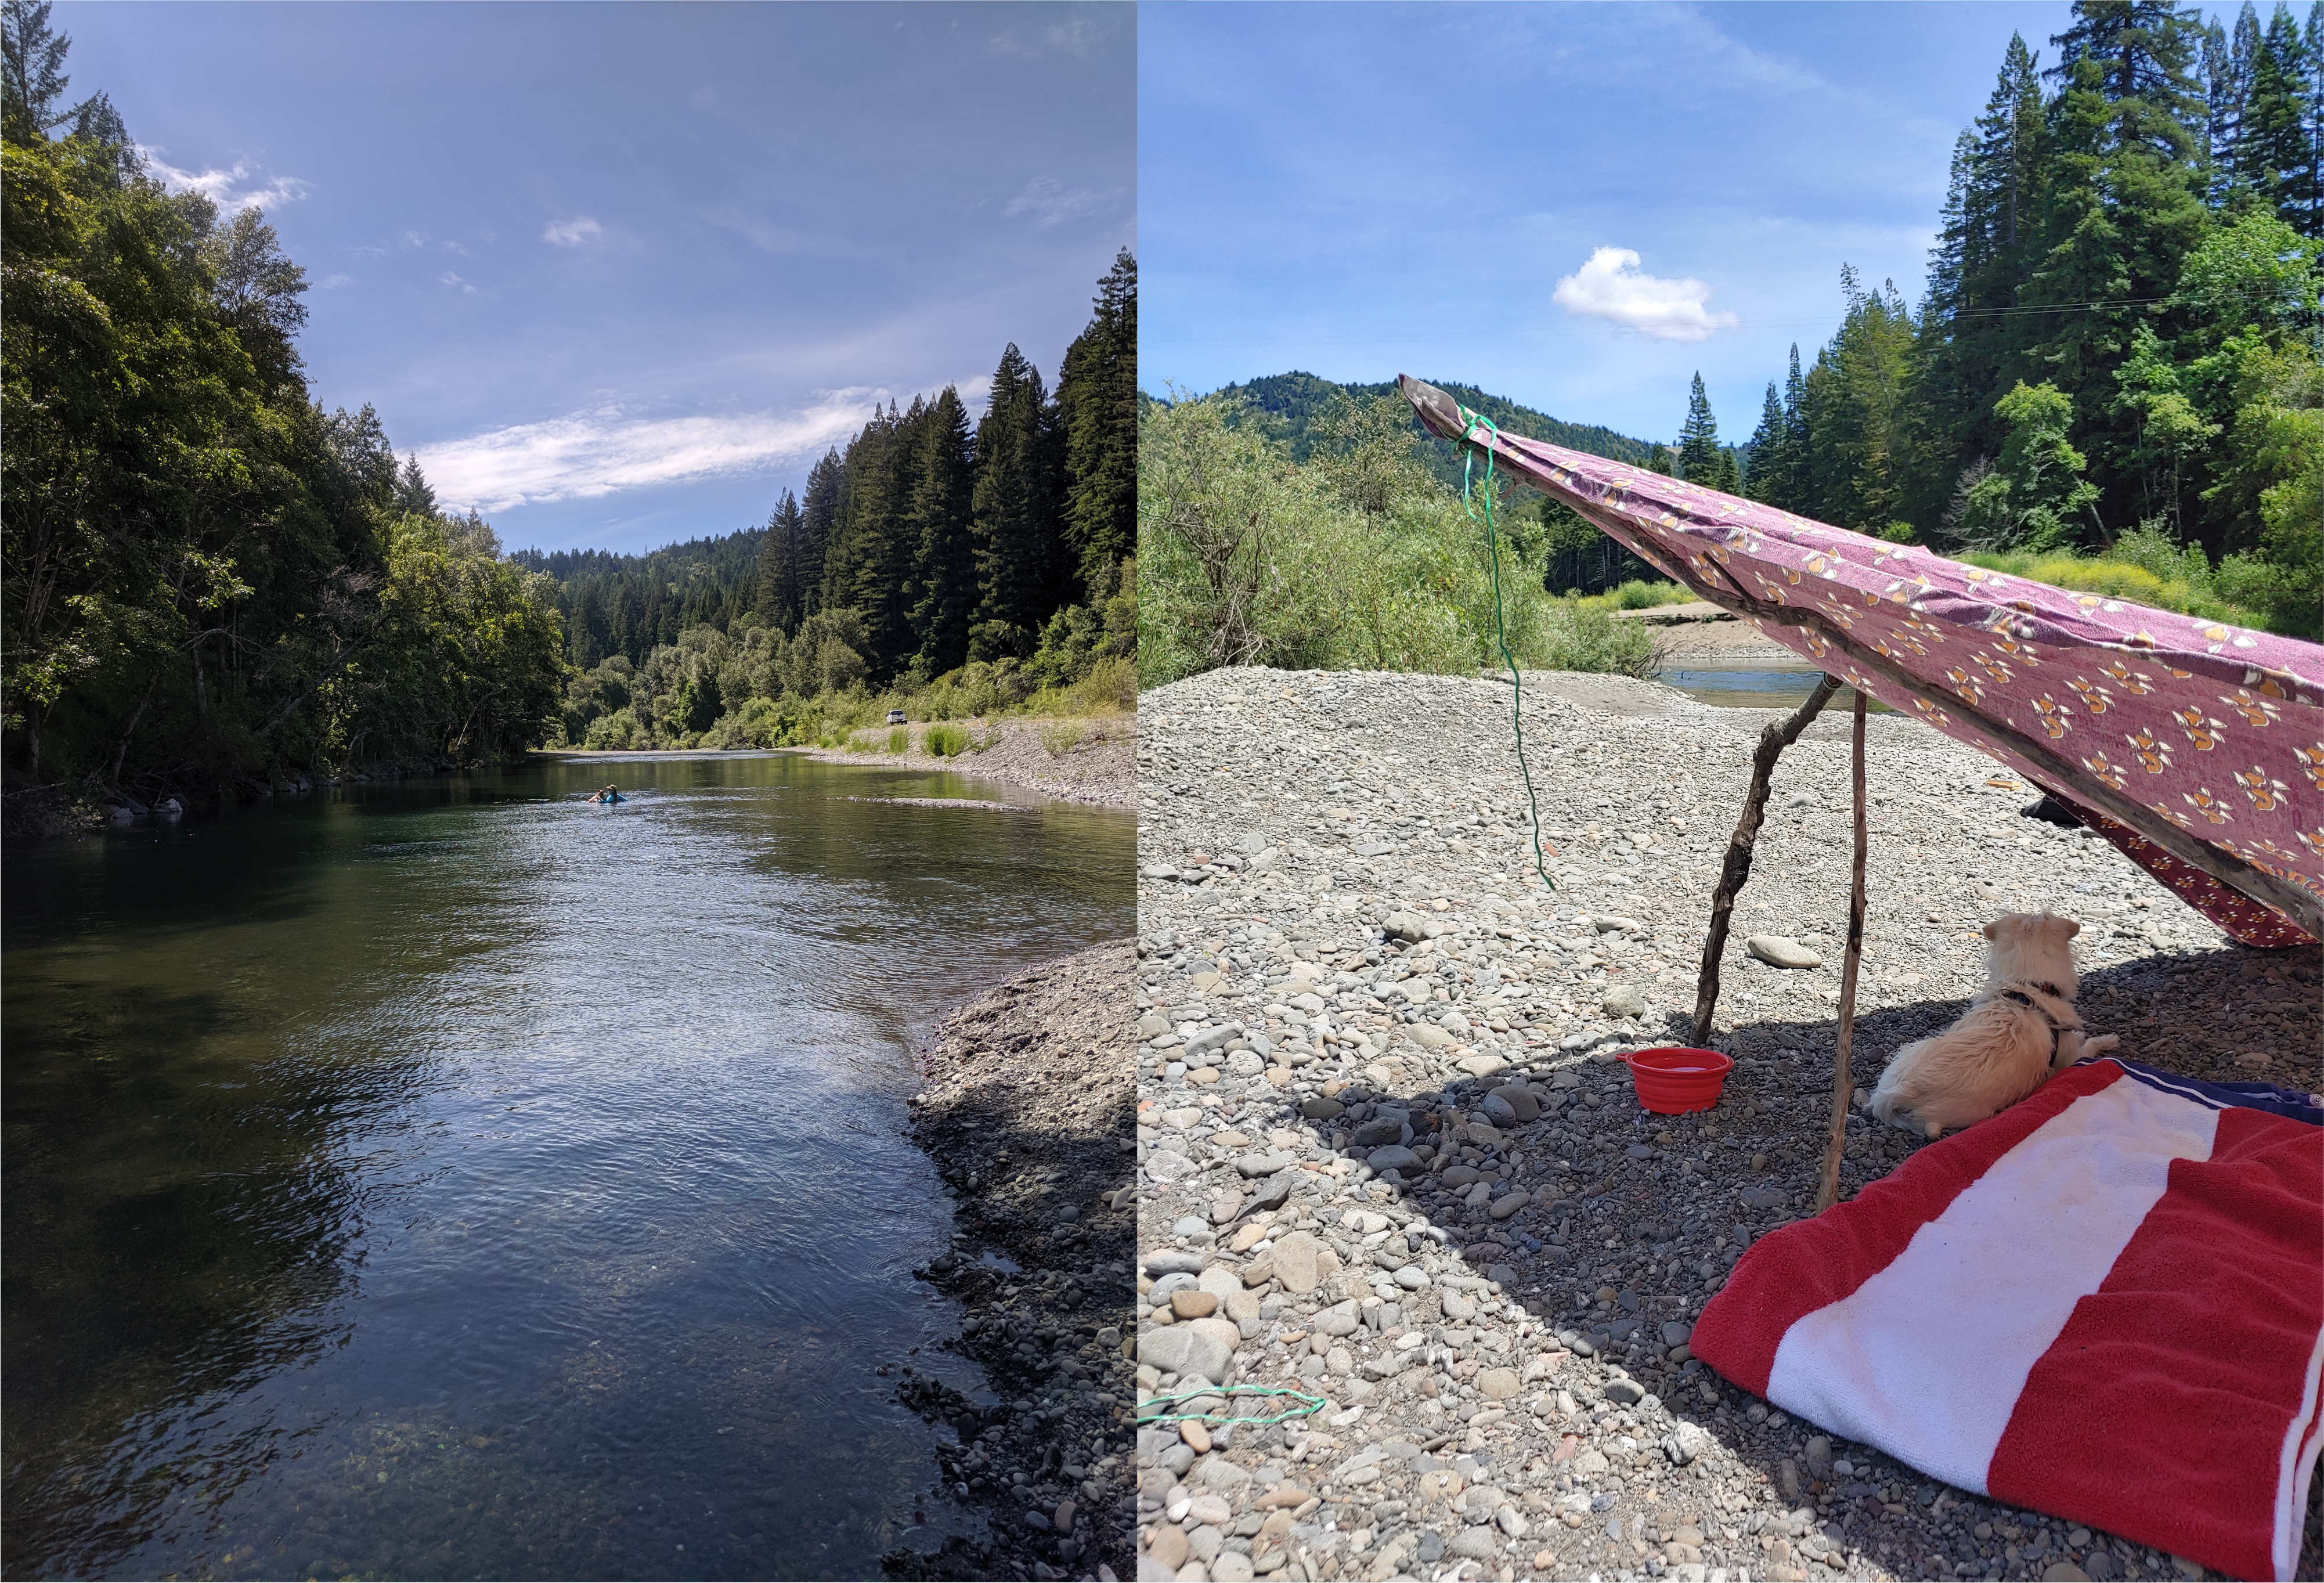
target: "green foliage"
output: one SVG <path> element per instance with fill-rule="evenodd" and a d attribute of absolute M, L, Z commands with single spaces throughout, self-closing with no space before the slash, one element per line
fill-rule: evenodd
<path fill-rule="evenodd" d="M 1139 435 L 1139 681 L 1148 686 L 1225 664 L 1467 672 L 1499 662 L 1480 479 L 1470 507 L 1432 476 L 1408 438 L 1408 408 L 1393 398 L 1335 407 L 1310 427 L 1314 441 L 1303 465 L 1259 425 L 1242 421 L 1231 398 L 1217 396 L 1148 407 Z M 1499 547 L 1502 606 L 1508 643 L 1522 663 L 1615 667 L 1651 659 L 1652 637 L 1621 631 L 1606 616 L 1552 601 L 1543 590 L 1543 519 L 1500 498 L 1492 514 L 1505 532 Z"/>
<path fill-rule="evenodd" d="M 507 560 L 484 523 L 441 516 L 414 465 L 400 469 L 373 411 L 324 412 L 309 400 L 297 347 L 306 280 L 256 209 L 226 218 L 200 194 L 171 194 L 148 176 L 104 95 L 60 110 L 66 41 L 47 30 L 48 6 L 11 0 L 1 15 L 6 134 L 0 152 L 0 286 L 6 325 L 0 360 L 0 708 L 8 786 L 76 782 L 88 793 L 126 786 L 204 796 L 272 770 L 387 762 L 413 766 L 488 761 L 541 739 L 560 700 L 562 635 L 548 589 Z"/>
<path fill-rule="evenodd" d="M 2247 4 L 2229 33 L 2163 0 L 2079 0 L 2051 68 L 2013 35 L 1985 110 L 1958 140 L 1925 300 L 1912 315 L 1891 288 L 1868 292 L 1844 272 L 1842 326 L 1807 371 L 1770 390 L 1752 444 L 1748 494 L 1782 508 L 1869 532 L 1910 534 L 1944 553 L 2061 551 L 2067 568 L 2105 561 L 2128 523 L 2147 523 L 2179 550 L 2196 547 L 2207 573 L 2179 586 L 2283 632 L 2314 632 L 2324 600 L 2324 547 L 2318 544 L 2313 393 L 2324 338 L 2324 0 L 2302 31 L 2282 7 L 2265 27 Z"/>
<path fill-rule="evenodd" d="M 889 731 L 885 739 L 884 751 L 890 755 L 900 755 L 908 751 L 910 741 L 910 731 L 908 726 L 897 726 Z"/>
<path fill-rule="evenodd" d="M 927 728 L 924 738 L 925 750 L 934 757 L 957 756 L 969 750 L 970 734 L 965 727 L 949 724 L 933 724 Z"/>
<path fill-rule="evenodd" d="M 1105 611 L 1133 550 L 1136 263 L 1125 250 L 1102 282 L 1092 322 L 1069 347 L 1054 397 L 1015 345 L 1006 347 L 991 384 L 988 410 L 972 434 L 966 407 L 954 388 L 878 412 L 844 449 L 833 449 L 811 468 L 803 495 L 785 491 L 761 528 L 632 556 L 594 551 L 520 552 L 519 560 L 554 578 L 571 634 L 569 659 L 586 670 L 617 653 L 638 666 L 696 626 L 738 636 L 753 623 L 795 638 L 821 615 L 853 612 L 847 644 L 869 685 L 916 688 L 973 662 L 1011 660 L 1040 667 L 1036 685 L 1072 687 L 1120 643 L 1134 643 L 1134 625 L 1109 626 Z"/>

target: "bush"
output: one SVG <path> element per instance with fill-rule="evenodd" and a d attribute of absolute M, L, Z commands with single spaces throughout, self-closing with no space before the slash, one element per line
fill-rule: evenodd
<path fill-rule="evenodd" d="M 899 726 L 890 729 L 886 739 L 884 751 L 890 755 L 903 754 L 908 751 L 910 734 L 908 727 Z"/>
<path fill-rule="evenodd" d="M 1063 755 L 1080 745 L 1088 735 L 1084 721 L 1069 718 L 1043 724 L 1038 734 L 1045 751 L 1054 756 Z"/>
<path fill-rule="evenodd" d="M 957 756 L 969 749 L 971 735 L 964 727 L 945 723 L 929 725 L 926 732 L 924 741 L 926 751 L 932 755 L 939 757 Z"/>

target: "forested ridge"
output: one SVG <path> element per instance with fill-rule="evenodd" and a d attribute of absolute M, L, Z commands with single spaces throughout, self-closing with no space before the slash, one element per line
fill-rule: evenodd
<path fill-rule="evenodd" d="M 554 579 L 574 667 L 559 719 L 565 741 L 596 747 L 769 745 L 819 738 L 833 722 L 863 712 L 826 701 L 840 694 L 925 699 L 925 708 L 981 710 L 1083 682 L 1111 661 L 1128 692 L 1135 642 L 1136 264 L 1126 248 L 1099 284 L 1089 323 L 1065 351 L 1054 393 L 1013 343 L 1003 350 L 976 422 L 954 388 L 878 412 L 844 449 L 835 447 L 812 467 L 801 493 L 785 490 L 763 527 L 637 555 L 524 551 L 516 560 Z"/>
<path fill-rule="evenodd" d="M 2247 3 L 2230 27 L 2162 0 L 2081 0 L 2049 64 L 2013 34 L 1983 114 L 1960 134 L 1925 292 L 1916 310 L 1890 283 L 1874 289 L 1843 268 L 1840 329 L 1803 368 L 1797 347 L 1781 378 L 1770 382 L 1748 445 L 1725 449 L 1697 377 L 1679 454 L 1659 464 L 1797 513 L 1966 556 L 2014 556 L 2020 569 L 2104 579 L 2084 561 L 2129 568 L 2118 589 L 2136 598 L 2170 585 L 2196 607 L 2318 637 L 2324 628 L 2324 0 L 2300 17 L 2281 3 L 2265 20 Z M 1551 511 L 1553 542 L 1580 534 Z"/>
<path fill-rule="evenodd" d="M 145 171 L 121 118 L 104 93 L 66 105 L 68 39 L 50 27 L 48 4 L 0 5 L 0 158 L 5 159 L 0 227 L 0 697 L 7 790 L 69 797 L 234 797 L 298 770 L 484 762 L 537 741 L 559 693 L 562 639 L 549 583 L 505 560 L 486 523 L 440 513 L 416 466 L 400 467 L 374 410 L 324 412 L 309 396 L 298 345 L 307 281 L 257 209 L 225 216 L 199 192 L 171 193 Z"/>

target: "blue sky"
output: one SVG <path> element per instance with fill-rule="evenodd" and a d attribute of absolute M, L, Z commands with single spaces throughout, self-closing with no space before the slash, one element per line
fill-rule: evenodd
<path fill-rule="evenodd" d="M 1843 262 L 1874 286 L 1889 278 L 1916 303 L 1958 134 L 1984 106 L 2014 28 L 2051 64 L 2067 5 L 2000 3 L 1970 5 L 1145 5 L 1139 18 L 1140 379 L 1149 392 L 1173 383 L 1191 393 L 1298 367 L 1336 380 L 1383 381 L 1400 372 L 1470 382 L 1560 417 L 1656 440 L 1676 436 L 1694 371 L 1702 373 L 1724 440 L 1746 440 L 1794 340 L 1809 361 L 1839 323 Z"/>
<path fill-rule="evenodd" d="M 106 89 L 161 174 L 234 204 L 259 201 L 313 285 L 302 351 L 324 406 L 375 404 L 398 451 L 415 450 L 442 498 L 483 509 L 511 545 L 636 549 L 756 524 L 822 450 L 858 429 L 875 402 L 957 384 L 974 403 L 1006 344 L 1014 339 L 1050 381 L 1118 247 L 1135 245 L 1134 14 L 1111 5 L 95 5 L 63 0 L 51 23 L 73 38 L 71 97 Z"/>

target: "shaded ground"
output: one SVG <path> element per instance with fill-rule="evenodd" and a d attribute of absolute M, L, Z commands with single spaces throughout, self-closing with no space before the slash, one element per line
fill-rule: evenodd
<path fill-rule="evenodd" d="M 1146 695 L 1140 964 L 1141 1384 L 1167 1391 L 1194 1356 L 1163 1317 L 1174 1290 L 1226 1290 L 1250 1313 L 1227 1363 L 1232 1380 L 1321 1390 L 1332 1407 L 1303 1425 L 1238 1432 L 1207 1455 L 1150 1432 L 1141 1442 L 1141 1575 L 1184 1579 L 1712 1576 L 2040 1578 L 2195 1576 L 2199 1569 L 2139 1543 L 1975 1496 L 1787 1417 L 1703 1370 L 1685 1348 L 1691 1322 L 1748 1245 L 1810 1206 L 1829 1099 L 1849 847 L 1845 741 L 1820 729 L 1785 754 L 1728 957 L 1715 1043 L 1738 1061 L 1717 1110 L 1682 1119 L 1642 1113 L 1617 1053 L 1683 1036 L 1716 865 L 1738 810 L 1761 712 L 1710 709 L 1655 683 L 1527 677 L 1526 737 L 1557 889 L 1531 879 L 1523 792 L 1511 754 L 1506 685 L 1442 679 L 1223 671 Z M 2312 1083 L 2324 954 L 2238 948 L 2099 840 L 2020 817 L 2031 792 L 1969 750 L 1895 716 L 1872 719 L 1871 941 L 1859 989 L 1856 1080 L 1868 1087 L 1895 1048 L 1951 1020 L 1981 975 L 1978 925 L 1997 912 L 2050 907 L 2081 920 L 2082 1013 L 2131 1058 L 2195 1076 Z M 1853 1118 L 1841 1186 L 1851 1196 L 1921 1145 Z M 1744 940 L 1762 931 L 1805 942 L 1826 960 L 1790 972 L 1747 958 Z M 1426 1150 L 1399 1184 L 1374 1179 L 1369 1161 L 1386 1144 Z M 2324 1486 L 2308 1515 L 2312 1565 Z"/>
<path fill-rule="evenodd" d="M 936 1495 L 988 1514 L 988 1541 L 953 1541 L 934 1556 L 898 1551 L 882 1559 L 891 1577 L 1095 1578 L 1102 1566 L 1119 1575 L 1131 1569 L 1131 1372 L 1125 1355 L 1134 1227 L 1130 1162 L 1132 945 L 1123 941 L 1088 949 L 1019 976 L 946 1020 L 931 1041 L 913 1133 L 957 1199 L 952 1250 L 918 1273 L 960 1300 L 967 1314 L 954 1349 L 981 1364 L 1001 1400 L 982 1406 L 908 1366 L 899 1395 L 926 1416 L 952 1423 L 960 1440 L 939 1453 L 948 1486 Z"/>

